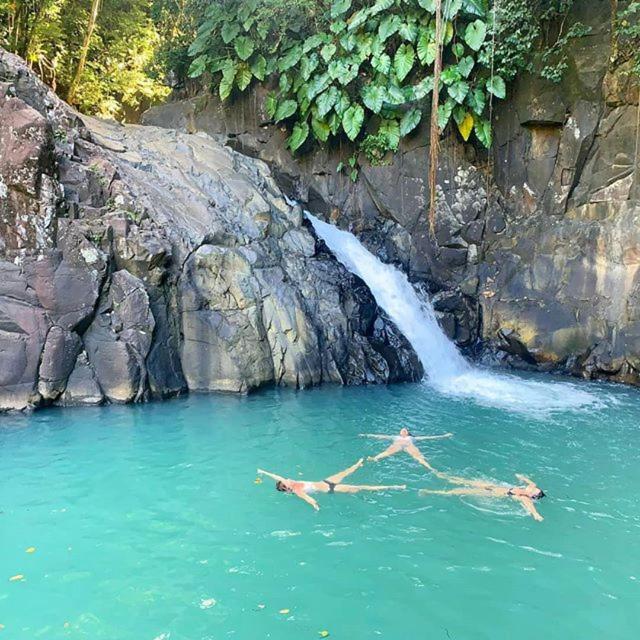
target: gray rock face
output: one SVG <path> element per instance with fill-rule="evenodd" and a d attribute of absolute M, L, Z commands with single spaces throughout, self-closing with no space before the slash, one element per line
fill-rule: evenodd
<path fill-rule="evenodd" d="M 298 206 L 287 201 L 264 163 L 241 156 L 205 134 L 190 135 L 153 127 L 124 126 L 78 117 L 44 88 L 18 58 L 0 50 L 0 77 L 10 79 L 0 95 L 0 282 L 0 409 L 20 409 L 53 403 L 68 405 L 131 402 L 174 395 L 188 390 L 245 392 L 269 383 L 301 388 L 326 382 L 354 384 L 420 379 L 423 370 L 408 344 L 377 308 L 368 290 L 318 245 Z"/>
<path fill-rule="evenodd" d="M 427 173 L 429 150 L 428 127 L 423 123 L 384 166 L 371 166 L 360 156 L 360 178 L 355 185 L 335 169 L 351 155 L 351 148 L 328 148 L 295 158 L 286 150 L 283 130 L 269 121 L 264 108 L 265 88 L 225 105 L 214 96 L 202 96 L 157 107 L 144 114 L 144 122 L 193 132 L 206 131 L 246 154 L 267 161 L 280 185 L 316 214 L 354 232 L 381 259 L 401 266 L 432 298 L 442 327 L 463 349 L 490 362 L 526 368 L 559 369 L 573 374 L 639 383 L 637 326 L 637 231 L 640 212 L 640 173 L 636 149 L 639 86 L 624 64 L 613 72 L 607 68 L 611 55 L 611 3 L 576 0 L 572 16 L 592 28 L 589 34 L 570 46 L 567 75 L 559 85 L 525 76 L 511 88 L 508 102 L 495 101 L 495 143 L 489 158 L 451 133 L 441 142 L 435 238 L 430 237 L 426 216 L 428 198 Z"/>

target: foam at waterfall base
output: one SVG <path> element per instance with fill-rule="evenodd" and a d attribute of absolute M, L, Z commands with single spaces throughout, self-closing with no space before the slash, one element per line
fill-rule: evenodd
<path fill-rule="evenodd" d="M 566 382 L 528 380 L 506 374 L 492 372 L 472 366 L 464 359 L 453 342 L 448 339 L 438 324 L 430 301 L 421 300 L 405 274 L 394 266 L 383 263 L 363 246 L 354 235 L 325 222 L 305 212 L 316 232 L 343 265 L 367 284 L 379 306 L 384 310 L 411 344 L 423 365 L 428 383 L 441 392 L 453 397 L 473 399 L 481 404 L 520 412 L 540 413 L 598 407 L 603 405 L 602 393 L 597 396 L 578 385 Z"/>

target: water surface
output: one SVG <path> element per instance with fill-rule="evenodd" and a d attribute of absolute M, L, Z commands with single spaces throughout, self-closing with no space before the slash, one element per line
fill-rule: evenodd
<path fill-rule="evenodd" d="M 301 392 L 267 391 L 247 397 L 199 396 L 152 405 L 42 411 L 31 416 L 0 416 L 0 610 L 1 638 L 145 640 L 253 639 L 298 640 L 318 638 L 321 630 L 344 640 L 424 638 L 464 640 L 565 638 L 623 640 L 636 637 L 640 610 L 640 393 L 628 388 L 565 384 L 562 393 L 595 393 L 600 405 L 548 414 L 510 412 L 439 394 L 424 384 L 361 388 L 323 388 Z M 456 437 L 422 446 L 434 467 L 464 475 L 514 482 L 514 472 L 528 473 L 548 492 L 539 507 L 546 520 L 538 524 L 509 502 L 417 495 L 418 488 L 445 488 L 407 457 L 394 457 L 356 472 L 353 483 L 408 483 L 408 492 L 350 496 L 319 496 L 320 513 L 298 500 L 275 492 L 272 482 L 254 483 L 258 466 L 292 477 L 320 479 L 380 450 L 384 443 L 358 438 L 358 432 L 390 432 L 404 423 L 419 434 L 453 431 Z M 9 582 L 10 577 L 21 574 L 25 580 Z"/>

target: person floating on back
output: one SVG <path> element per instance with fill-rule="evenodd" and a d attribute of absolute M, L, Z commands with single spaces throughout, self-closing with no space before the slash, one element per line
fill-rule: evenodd
<path fill-rule="evenodd" d="M 309 504 L 315 509 L 320 510 L 317 501 L 309 494 L 318 493 L 357 493 L 361 491 L 405 490 L 407 485 L 358 485 L 342 484 L 343 480 L 362 466 L 365 461 L 361 458 L 358 462 L 343 471 L 332 475 L 321 481 L 312 481 L 294 480 L 260 469 L 256 472 L 276 480 L 276 490 L 295 495 Z"/>
<path fill-rule="evenodd" d="M 393 455 L 402 451 L 406 452 L 420 464 L 429 470 L 435 472 L 435 469 L 429 464 L 415 444 L 415 441 L 440 439 L 452 437 L 453 433 L 429 436 L 415 436 L 411 434 L 407 428 L 402 428 L 398 435 L 393 436 L 378 434 L 358 434 L 362 437 L 367 437 L 379 439 L 393 440 L 393 442 L 387 449 L 375 456 L 368 459 L 376 462 L 382 459 Z"/>
<path fill-rule="evenodd" d="M 535 507 L 534 501 L 542 499 L 545 495 L 544 491 L 537 486 L 534 481 L 521 474 L 515 474 L 518 479 L 525 484 L 521 486 L 505 486 L 483 481 L 470 480 L 438 472 L 434 472 L 438 476 L 454 484 L 465 485 L 461 488 L 448 490 L 433 490 L 423 489 L 419 491 L 421 495 L 429 494 L 452 495 L 469 495 L 484 496 L 496 498 L 510 498 L 518 501 L 526 511 L 530 515 L 537 521 L 543 521 L 542 517 Z"/>

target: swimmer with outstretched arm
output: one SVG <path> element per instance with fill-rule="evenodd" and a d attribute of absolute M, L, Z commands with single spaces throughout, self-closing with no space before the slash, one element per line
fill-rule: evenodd
<path fill-rule="evenodd" d="M 283 492 L 293 494 L 311 505 L 316 510 L 320 510 L 317 501 L 309 494 L 318 493 L 347 493 L 351 494 L 366 491 L 401 490 L 406 489 L 406 485 L 357 485 L 343 484 L 342 481 L 362 466 L 365 461 L 361 458 L 358 462 L 343 471 L 332 475 L 321 481 L 312 481 L 294 480 L 260 469 L 256 472 L 276 480 L 276 490 Z"/>
<path fill-rule="evenodd" d="M 543 518 L 536 508 L 534 502 L 545 497 L 544 491 L 537 486 L 534 481 L 522 474 L 515 474 L 517 479 L 524 483 L 524 486 L 505 486 L 482 481 L 469 480 L 455 476 L 449 476 L 443 473 L 434 472 L 440 477 L 454 484 L 464 485 L 464 487 L 448 490 L 433 490 L 423 489 L 418 492 L 422 495 L 428 494 L 453 495 L 461 496 L 468 495 L 485 496 L 499 498 L 509 498 L 519 501 L 528 514 L 538 521 L 542 522 Z"/>
<path fill-rule="evenodd" d="M 379 439 L 389 439 L 394 441 L 387 449 L 375 456 L 368 459 L 376 462 L 399 452 L 404 451 L 418 462 L 429 470 L 435 472 L 435 469 L 429 464 L 415 444 L 416 441 L 439 439 L 453 437 L 452 433 L 428 436 L 415 436 L 411 434 L 407 428 L 402 428 L 398 435 L 393 436 L 380 434 L 358 434 L 362 437 L 367 437 Z"/>

